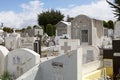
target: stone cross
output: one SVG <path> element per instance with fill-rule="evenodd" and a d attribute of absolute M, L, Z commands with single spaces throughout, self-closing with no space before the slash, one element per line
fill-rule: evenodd
<path fill-rule="evenodd" d="M 64 46 L 61 46 L 61 49 L 64 50 L 64 53 L 68 53 L 68 50 L 71 50 L 71 46 L 70 45 L 69 47 L 67 42 L 64 42 Z"/>

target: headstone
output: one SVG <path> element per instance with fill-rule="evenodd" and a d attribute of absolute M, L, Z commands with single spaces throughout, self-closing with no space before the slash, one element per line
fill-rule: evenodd
<path fill-rule="evenodd" d="M 7 37 L 5 37 L 5 47 L 9 50 L 11 50 L 16 49 L 20 47 L 20 42 L 19 44 L 20 40 L 20 34 L 19 34 L 15 32 L 13 33 L 12 33 Z"/>
<path fill-rule="evenodd" d="M 120 21 L 118 21 L 115 23 L 114 32 L 114 39 L 120 39 Z"/>
<path fill-rule="evenodd" d="M 0 35 L 1 37 L 4 31 L 0 28 Z"/>
<path fill-rule="evenodd" d="M 120 64 L 118 64 L 120 60 L 120 40 L 114 40 L 112 41 L 112 46 L 113 48 L 112 49 L 105 49 L 103 50 L 103 59 L 104 59 L 104 61 L 106 61 L 106 59 L 110 61 L 108 61 L 108 65 L 104 67 L 107 67 L 107 69 L 109 69 L 109 72 L 111 72 L 111 73 L 109 73 L 109 75 L 112 75 L 114 80 L 116 80 L 118 74 L 119 75 L 120 71 L 119 71 L 120 70 Z M 109 68 L 111 68 L 110 70 Z M 116 38 L 119 39 L 119 38 Z M 103 62 L 106 63 L 106 62 Z M 108 68 L 108 67 L 110 67 Z M 113 65 L 112 65 L 113 64 Z"/>
<path fill-rule="evenodd" d="M 94 50 L 87 50 L 86 59 L 86 63 L 87 63 L 91 62 L 95 60 L 94 54 Z M 97 55 L 97 57 L 98 57 L 98 56 Z"/>
<path fill-rule="evenodd" d="M 93 80 L 98 78 L 102 76 L 101 75 L 101 72 L 98 72 L 102 70 L 98 70 L 102 68 L 100 67 L 104 66 L 100 63 L 102 63 L 102 60 L 100 58 L 100 51 L 98 47 L 92 46 L 80 46 L 81 50 L 82 51 L 78 54 L 82 54 L 82 62 L 81 60 L 82 64 L 82 73 L 84 76 L 83 77 L 88 75 L 89 77 L 91 74 L 91 76 L 91 78 L 87 78 L 87 77 L 85 78 Z M 93 78 L 95 77 L 93 76 L 92 75 L 96 75 L 95 72 L 96 74 L 96 72 L 99 73 L 100 73 L 100 75 L 98 75 L 96 76 L 100 76 L 98 77 Z"/>
<path fill-rule="evenodd" d="M 33 67 L 38 64 L 39 64 L 40 60 L 40 55 L 33 51 L 29 49 L 23 48 L 19 49 L 18 49 L 11 51 L 8 55 L 8 64 L 7 68 L 9 73 L 15 75 L 17 77 L 18 77 Z"/>
<path fill-rule="evenodd" d="M 39 54 L 41 55 L 41 42 L 38 40 L 37 39 L 34 43 L 34 51 Z"/>
<path fill-rule="evenodd" d="M 112 37 L 114 36 L 113 33 L 114 35 L 113 29 L 109 29 L 108 32 L 108 37 L 114 38 Z"/>
<path fill-rule="evenodd" d="M 59 50 L 60 55 L 61 54 L 65 54 L 70 55 L 69 52 L 73 50 L 76 50 L 80 45 L 80 41 L 77 39 L 60 39 L 59 42 L 59 47 L 60 45 Z"/>
<path fill-rule="evenodd" d="M 3 44 L 4 42 L 3 38 L 0 36 L 0 44 Z"/>
<path fill-rule="evenodd" d="M 108 36 L 108 28 L 104 28 L 104 36 Z"/>
<path fill-rule="evenodd" d="M 111 49 L 112 47 L 112 38 L 108 37 L 104 37 L 102 43 L 102 48 L 107 49 Z"/>
<path fill-rule="evenodd" d="M 37 36 L 39 31 L 39 35 L 43 35 L 43 29 L 41 28 L 37 29 L 33 29 L 35 30 L 34 32 L 35 36 L 36 34 Z"/>
<path fill-rule="evenodd" d="M 51 41 L 49 42 L 48 43 L 49 48 L 50 46 L 54 46 L 55 45 L 54 41 Z"/>
<path fill-rule="evenodd" d="M 2 37 L 3 38 L 7 37 L 7 32 L 3 32 Z"/>
<path fill-rule="evenodd" d="M 83 50 L 83 64 L 87 64 L 87 63 L 99 60 L 100 55 L 100 51 L 97 47 L 91 46 L 81 46 Z"/>
<path fill-rule="evenodd" d="M 0 46 L 0 75 L 4 73 L 4 71 L 8 70 L 6 69 L 7 63 L 7 58 L 6 58 L 9 52 L 8 49 L 3 46 Z"/>
<path fill-rule="evenodd" d="M 104 64 L 103 64 L 105 68 L 111 68 L 109 67 L 113 68 L 113 60 L 111 59 L 104 59 Z"/>
<path fill-rule="evenodd" d="M 23 48 L 27 48 L 33 50 L 34 50 L 34 46 L 35 38 L 33 37 L 28 37 L 30 36 L 26 37 L 21 37 L 20 43 L 20 47 Z"/>
<path fill-rule="evenodd" d="M 33 37 L 38 35 L 38 31 L 40 34 L 41 35 L 43 35 L 43 31 L 42 27 L 38 26 L 35 27 L 30 29 L 25 30 L 21 35 L 23 37 L 25 37 L 27 33 L 29 36 L 29 37 Z"/>
<path fill-rule="evenodd" d="M 55 44 L 58 45 L 59 45 L 59 41 L 60 37 L 56 36 L 55 37 Z"/>

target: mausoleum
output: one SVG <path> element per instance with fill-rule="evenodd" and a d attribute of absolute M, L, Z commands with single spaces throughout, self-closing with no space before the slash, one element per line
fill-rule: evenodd
<path fill-rule="evenodd" d="M 65 35 L 67 36 L 65 37 L 71 38 L 71 22 L 59 21 L 61 22 L 59 22 L 55 25 L 56 27 L 56 36 L 63 37 Z"/>
<path fill-rule="evenodd" d="M 74 39 L 80 39 L 81 43 L 80 41 L 81 45 L 102 45 L 97 43 L 101 42 L 101 38 L 104 36 L 103 21 L 95 19 L 93 19 L 85 15 L 78 15 L 73 21 L 72 19 L 71 26 L 71 38 Z"/>

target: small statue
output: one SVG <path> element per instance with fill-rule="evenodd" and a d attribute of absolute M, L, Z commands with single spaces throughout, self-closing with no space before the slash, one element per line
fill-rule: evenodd
<path fill-rule="evenodd" d="M 1 29 L 3 27 L 3 23 L 1 23 Z"/>

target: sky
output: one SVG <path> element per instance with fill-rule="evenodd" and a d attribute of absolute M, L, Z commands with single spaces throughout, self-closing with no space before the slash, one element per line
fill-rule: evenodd
<path fill-rule="evenodd" d="M 103 20 L 115 20 L 112 9 L 110 7 L 108 3 L 104 0 L 1 0 L 0 3 L 0 23 L 4 23 L 4 26 L 15 28 L 21 28 L 29 26 L 29 25 L 32 26 L 37 24 L 37 15 L 41 13 L 44 11 L 51 9 L 59 10 L 66 16 L 68 15 L 72 17 L 75 17 L 81 14 L 82 14 L 86 15 L 92 18 Z"/>

